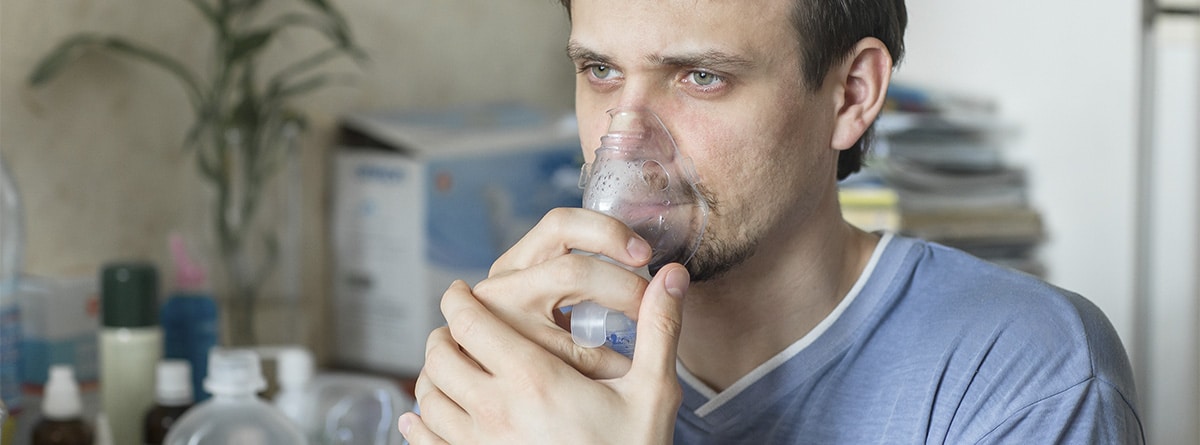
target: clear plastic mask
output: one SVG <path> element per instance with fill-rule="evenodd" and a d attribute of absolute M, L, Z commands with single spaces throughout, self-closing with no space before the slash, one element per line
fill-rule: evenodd
<path fill-rule="evenodd" d="M 695 255 L 706 227 L 709 208 L 697 185 L 699 181 L 690 159 L 682 155 L 662 120 L 649 110 L 620 108 L 609 111 L 611 121 L 592 162 L 583 166 L 579 185 L 584 189 L 583 207 L 606 214 L 622 221 L 647 241 L 653 250 L 647 270 L 638 271 L 645 279 L 670 262 L 685 264 Z M 620 313 L 591 302 L 585 302 L 573 306 L 570 331 L 576 344 L 587 347 L 607 346 L 631 358 L 636 337 L 636 324 Z"/>
<path fill-rule="evenodd" d="M 651 274 L 670 262 L 686 264 L 697 250 L 705 228 L 709 209 L 697 186 L 699 182 L 690 159 L 681 154 L 663 122 L 652 111 L 635 109 L 614 109 L 609 112 L 611 119 L 609 130 L 601 139 L 601 146 L 595 150 L 595 160 L 583 166 L 580 183 L 584 189 L 583 207 L 609 215 L 622 221 L 649 242 L 652 249 Z"/>

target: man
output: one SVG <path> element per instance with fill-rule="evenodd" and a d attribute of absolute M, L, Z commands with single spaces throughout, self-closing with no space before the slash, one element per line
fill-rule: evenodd
<path fill-rule="evenodd" d="M 471 288 L 459 281 L 445 293 L 441 306 L 449 326 L 431 334 L 417 394 L 422 413 L 402 415 L 398 425 L 410 443 L 713 443 L 1135 443 L 1143 441 L 1129 365 L 1117 335 L 1099 310 L 1081 297 L 944 247 L 898 236 L 865 233 L 842 220 L 836 194 L 837 180 L 857 169 L 865 135 L 882 108 L 892 69 L 901 56 L 905 13 L 903 0 L 565 0 L 573 24 L 568 51 L 577 68 L 576 106 L 582 146 L 589 159 L 608 123 L 605 111 L 617 107 L 645 108 L 660 115 L 685 156 L 691 157 L 711 206 L 707 233 L 691 263 L 666 265 L 648 283 L 634 273 L 592 257 L 568 254 L 573 249 L 597 252 L 635 268 L 648 262 L 650 248 L 628 228 L 612 218 L 582 209 L 556 209 L 493 265 L 489 278 Z M 555 309 L 590 299 L 639 320 L 637 348 L 632 362 L 609 350 L 574 346 Z"/>

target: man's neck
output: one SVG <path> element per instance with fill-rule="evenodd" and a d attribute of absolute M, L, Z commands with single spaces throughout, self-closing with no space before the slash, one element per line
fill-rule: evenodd
<path fill-rule="evenodd" d="M 866 266 L 879 238 L 844 223 L 840 218 L 830 223 L 830 230 L 805 231 L 789 239 L 764 242 L 754 256 L 716 280 L 695 284 L 686 299 L 683 328 L 680 346 L 680 358 L 691 373 L 715 390 L 721 391 L 804 336 L 833 311 L 851 289 Z"/>

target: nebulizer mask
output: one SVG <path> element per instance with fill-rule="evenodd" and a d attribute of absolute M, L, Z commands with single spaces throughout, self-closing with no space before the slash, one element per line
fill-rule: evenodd
<path fill-rule="evenodd" d="M 696 187 L 699 181 L 689 158 L 683 157 L 663 122 L 651 110 L 621 108 L 608 111 L 611 121 L 592 162 L 583 166 L 579 184 L 584 190 L 582 207 L 611 216 L 623 222 L 648 242 L 653 252 L 648 266 L 634 271 L 648 279 L 662 267 L 672 262 L 686 264 L 696 252 L 706 226 L 710 206 Z M 631 358 L 636 338 L 636 324 L 621 313 L 589 301 L 574 305 L 571 311 L 571 330 L 574 343 L 586 347 L 607 346 Z M 596 255 L 603 259 L 629 268 L 606 257 Z"/>

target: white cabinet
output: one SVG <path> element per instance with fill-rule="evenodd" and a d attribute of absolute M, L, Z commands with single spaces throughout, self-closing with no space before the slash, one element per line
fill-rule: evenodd
<path fill-rule="evenodd" d="M 1200 359 L 1200 332 L 1196 323 L 1200 320 L 1200 172 L 1200 16 L 1160 16 L 1148 36 L 1148 59 L 1151 63 L 1146 86 L 1148 102 L 1143 149 L 1147 168 L 1143 192 L 1149 206 L 1142 218 L 1145 230 L 1143 303 L 1144 320 L 1141 324 L 1141 373 L 1140 388 L 1147 433 L 1151 443 L 1200 443 Z"/>
<path fill-rule="evenodd" d="M 1138 374 L 1140 405 L 1149 443 L 1200 443 L 1200 282 L 1200 129 L 1200 18 L 1164 19 L 1150 45 L 1156 55 L 1154 69 L 1143 70 L 1142 1 L 1018 0 L 1003 2 L 963 2 L 951 0 L 909 0 L 908 57 L 896 76 L 900 80 L 995 98 L 1003 116 L 1021 129 L 1009 158 L 1025 165 L 1029 171 L 1033 203 L 1044 215 L 1049 239 L 1041 253 L 1051 282 L 1084 295 L 1105 311 L 1123 339 Z M 1161 4 L 1177 9 L 1200 8 L 1200 0 L 1161 0 Z M 1143 94 L 1143 72 L 1154 80 L 1155 101 Z M 1155 110 L 1143 120 L 1142 106 Z"/>

